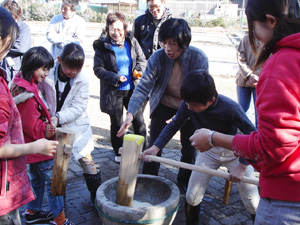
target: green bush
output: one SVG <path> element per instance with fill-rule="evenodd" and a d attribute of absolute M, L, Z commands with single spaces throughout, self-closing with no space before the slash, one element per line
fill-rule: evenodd
<path fill-rule="evenodd" d="M 90 8 L 88 8 L 83 12 L 77 11 L 76 14 L 77 14 L 83 18 L 86 22 L 95 22 L 95 21 L 97 18 L 97 13 Z"/>
<path fill-rule="evenodd" d="M 129 23 L 133 23 L 135 19 L 135 16 L 133 15 L 126 15 L 126 19 Z"/>
<path fill-rule="evenodd" d="M 216 19 L 215 19 L 208 21 L 205 25 L 205 26 L 210 27 L 215 27 L 217 26 L 225 28 L 226 26 L 224 21 L 223 18 L 219 17 Z"/>
<path fill-rule="evenodd" d="M 107 15 L 106 13 L 97 13 L 97 16 L 96 21 L 93 22 L 106 23 L 106 19 Z"/>
<path fill-rule="evenodd" d="M 47 21 L 51 20 L 52 17 L 60 12 L 60 9 L 55 7 L 50 6 L 47 4 L 40 4 L 37 2 L 33 1 L 30 3 L 26 4 L 22 2 L 20 4 L 22 8 L 23 19 L 25 20 L 32 21 Z M 27 6 L 27 10 L 26 12 L 26 8 Z"/>
<path fill-rule="evenodd" d="M 199 18 L 190 18 L 186 19 L 189 25 L 189 26 L 194 27 L 202 27 L 203 25 L 203 23 L 201 19 Z"/>

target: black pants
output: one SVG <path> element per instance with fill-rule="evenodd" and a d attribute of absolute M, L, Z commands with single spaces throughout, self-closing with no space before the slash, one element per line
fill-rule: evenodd
<path fill-rule="evenodd" d="M 110 115 L 111 125 L 111 141 L 113 149 L 114 149 L 115 155 L 119 156 L 120 155 L 118 152 L 120 147 L 122 147 L 123 143 L 123 136 L 119 138 L 116 136 L 118 131 L 123 123 L 123 110 L 124 106 L 127 110 L 128 108 L 128 104 L 131 96 L 133 92 L 133 90 L 128 90 L 130 91 L 119 91 L 117 92 L 115 108 L 115 113 L 112 115 Z M 146 142 L 146 124 L 145 126 L 142 110 L 139 110 L 136 114 L 132 123 L 135 135 L 136 134 L 141 135 L 145 137 L 145 144 Z"/>
<path fill-rule="evenodd" d="M 150 134 L 149 146 L 151 147 L 156 139 L 157 139 L 161 132 L 167 124 L 166 125 L 166 120 L 172 118 L 176 113 L 178 109 L 173 109 L 161 104 L 157 108 L 153 114 L 151 119 Z M 193 164 L 195 160 L 195 148 L 191 144 L 189 140 L 190 136 L 192 136 L 195 130 L 193 124 L 188 120 L 180 130 L 180 136 L 182 148 L 181 151 L 182 154 L 181 161 L 182 162 Z M 145 174 L 158 175 L 160 164 L 156 162 L 144 162 L 143 170 L 142 173 Z M 191 174 L 190 170 L 180 168 L 178 174 L 177 179 L 179 183 L 188 184 L 188 181 Z M 158 152 L 158 156 L 161 156 L 162 151 Z"/>

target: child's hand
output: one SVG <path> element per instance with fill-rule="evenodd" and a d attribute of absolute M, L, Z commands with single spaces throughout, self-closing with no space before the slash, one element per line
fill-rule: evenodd
<path fill-rule="evenodd" d="M 168 124 L 171 123 L 173 119 L 175 116 L 173 116 L 173 117 L 165 121 L 167 125 Z"/>
<path fill-rule="evenodd" d="M 193 135 L 191 136 L 189 140 L 191 141 L 191 145 L 195 147 L 195 148 L 201 152 L 204 152 L 212 148 L 208 141 L 209 141 L 210 136 L 209 138 L 210 130 L 208 129 L 203 128 L 195 131 Z"/>
<path fill-rule="evenodd" d="M 56 116 L 52 116 L 51 119 L 51 124 L 57 127 L 58 123 L 58 117 Z"/>
<path fill-rule="evenodd" d="M 57 141 L 53 141 L 47 140 L 43 138 L 31 143 L 32 144 L 32 148 L 34 149 L 36 153 L 51 157 L 55 154 L 58 143 Z"/>
<path fill-rule="evenodd" d="M 141 157 L 144 161 L 149 162 L 150 162 L 152 161 L 148 159 L 147 160 L 146 155 L 152 155 L 156 156 L 160 150 L 157 146 L 154 145 L 152 146 L 148 149 L 147 149 L 144 151 L 143 152 L 141 155 Z"/>
<path fill-rule="evenodd" d="M 248 166 L 241 163 L 239 163 L 239 164 L 229 175 L 227 179 L 228 181 L 232 181 L 235 182 L 240 183 L 242 178 L 243 178 L 247 167 Z"/>

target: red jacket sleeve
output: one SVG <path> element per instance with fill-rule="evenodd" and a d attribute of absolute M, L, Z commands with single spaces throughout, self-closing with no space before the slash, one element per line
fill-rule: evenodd
<path fill-rule="evenodd" d="M 253 159 L 266 165 L 276 165 L 269 173 L 276 173 L 275 169 L 284 172 L 293 171 L 297 168 L 300 168 L 300 160 L 296 160 L 299 156 L 300 146 L 299 148 L 300 126 L 300 104 L 299 69 L 299 63 L 296 63 L 287 56 L 278 58 L 274 54 L 272 60 L 266 63 L 263 69 L 264 73 L 260 77 L 257 88 L 257 95 L 258 127 L 257 131 L 245 136 L 237 135 L 233 140 L 233 150 L 237 156 Z"/>
<path fill-rule="evenodd" d="M 18 104 L 17 106 L 21 115 L 22 125 L 25 141 L 26 143 L 37 140 L 42 138 L 46 138 L 46 130 L 47 124 L 46 122 L 42 120 L 42 115 L 39 106 L 38 102 L 36 101 L 34 97 L 29 99 L 24 102 Z"/>
<path fill-rule="evenodd" d="M 2 93 L 0 93 L 0 146 L 2 146 L 3 145 L 5 141 L 4 138 L 7 134 L 8 132 L 8 123 L 10 115 L 10 109 L 9 100 L 8 96 Z"/>

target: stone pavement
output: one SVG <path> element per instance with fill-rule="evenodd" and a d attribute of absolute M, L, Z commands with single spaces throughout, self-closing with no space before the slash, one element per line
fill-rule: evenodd
<path fill-rule="evenodd" d="M 250 225 L 252 222 L 249 214 L 243 205 L 235 185 L 234 183 L 229 198 L 229 204 L 226 206 L 222 201 L 225 182 L 225 179 L 217 177 L 213 177 L 208 187 L 203 201 L 201 204 L 201 219 L 205 225 L 233 225 L 237 224 Z M 66 191 L 66 199 L 65 204 L 66 216 L 77 225 L 102 225 L 97 212 L 90 201 L 90 196 L 85 183 L 80 165 L 76 162 L 72 156 L 70 163 L 68 174 L 68 179 Z M 119 164 L 114 162 L 114 154 L 111 146 L 98 143 L 92 154 L 94 160 L 97 166 L 102 172 L 102 178 L 103 182 L 114 177 L 118 176 L 119 170 Z M 179 169 L 168 166 L 162 165 L 158 174 L 176 183 L 176 178 L 178 170 Z M 174 221 L 172 225 L 185 225 L 185 218 L 184 207 L 185 197 L 181 189 L 181 204 Z M 180 158 L 180 150 L 164 149 L 163 156 L 170 159 L 179 160 Z M 45 194 L 44 205 L 47 209 L 47 198 Z M 26 207 L 24 206 L 20 208 L 20 212 L 23 213 Z M 23 216 L 22 218 L 22 224 L 25 224 Z"/>

